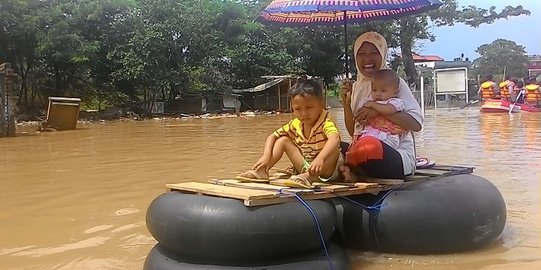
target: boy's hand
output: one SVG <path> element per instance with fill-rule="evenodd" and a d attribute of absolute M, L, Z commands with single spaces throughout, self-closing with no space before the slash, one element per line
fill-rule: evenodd
<path fill-rule="evenodd" d="M 323 167 L 324 161 L 324 160 L 319 158 L 315 158 L 312 162 L 308 171 L 311 176 L 319 176 L 321 173 Z"/>
<path fill-rule="evenodd" d="M 271 157 L 269 157 L 265 155 L 262 155 L 254 165 L 252 168 L 252 170 L 259 171 L 260 169 L 264 169 L 268 174 Z"/>

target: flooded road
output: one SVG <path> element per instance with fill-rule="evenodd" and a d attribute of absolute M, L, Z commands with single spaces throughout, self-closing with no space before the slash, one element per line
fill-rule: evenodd
<path fill-rule="evenodd" d="M 21 137 L 0 139 L 0 261 L 1 269 L 141 269 L 147 253 L 156 242 L 146 230 L 145 213 L 150 202 L 165 190 L 164 184 L 187 181 L 206 181 L 211 178 L 232 176 L 248 168 L 260 155 L 266 136 L 289 119 L 289 115 L 273 115 L 242 118 L 149 120 L 140 122 L 121 121 L 81 125 L 79 130 L 53 133 L 36 133 L 32 131 Z M 501 241 L 482 250 L 458 254 L 434 256 L 410 256 L 350 251 L 356 269 L 540 269 L 541 265 L 541 114 L 480 114 L 475 109 L 465 110 L 443 110 L 427 112 L 425 127 L 417 136 L 418 154 L 446 164 L 460 164 L 476 166 L 475 173 L 488 179 L 498 187 L 507 204 L 507 223 Z M 343 127 L 340 110 L 333 110 L 339 124 Z"/>

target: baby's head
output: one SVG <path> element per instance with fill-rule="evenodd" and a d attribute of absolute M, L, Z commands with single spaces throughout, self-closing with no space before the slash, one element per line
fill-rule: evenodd
<path fill-rule="evenodd" d="M 388 69 L 384 69 L 377 71 L 374 75 L 372 79 L 372 90 L 371 94 L 373 99 L 377 101 L 382 101 L 390 99 L 388 98 L 396 97 L 398 94 L 400 79 L 397 73 L 392 70 Z"/>
<path fill-rule="evenodd" d="M 291 100 L 291 106 L 294 116 L 303 122 L 312 125 L 316 123 L 324 109 L 324 105 L 323 88 L 319 83 L 313 80 L 301 78 L 292 87 L 289 92 L 289 96 Z"/>

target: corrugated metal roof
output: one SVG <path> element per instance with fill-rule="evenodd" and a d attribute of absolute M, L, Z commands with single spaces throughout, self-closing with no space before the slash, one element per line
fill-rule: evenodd
<path fill-rule="evenodd" d="M 286 78 L 279 78 L 263 84 L 251 88 L 243 89 L 232 89 L 233 93 L 241 94 L 239 93 L 260 92 L 266 90 L 286 80 Z"/>

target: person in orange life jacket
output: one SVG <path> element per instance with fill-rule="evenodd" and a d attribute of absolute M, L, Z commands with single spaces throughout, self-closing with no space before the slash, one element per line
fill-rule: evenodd
<path fill-rule="evenodd" d="M 525 99 L 526 103 L 530 104 L 531 105 L 538 106 L 541 99 L 541 88 L 537 83 L 535 78 L 530 78 L 525 86 Z"/>
<path fill-rule="evenodd" d="M 491 74 L 486 76 L 484 80 L 482 82 L 478 91 L 479 99 L 482 100 L 491 99 L 495 98 L 500 95 L 499 94 L 499 89 L 497 89 L 497 85 L 496 84 L 493 80 L 493 75 Z"/>
<path fill-rule="evenodd" d="M 500 96 L 502 100 L 513 101 L 514 101 L 516 96 L 515 93 L 515 83 L 511 78 L 511 76 L 507 75 L 506 77 L 505 75 L 505 80 L 499 84 L 500 92 Z"/>

